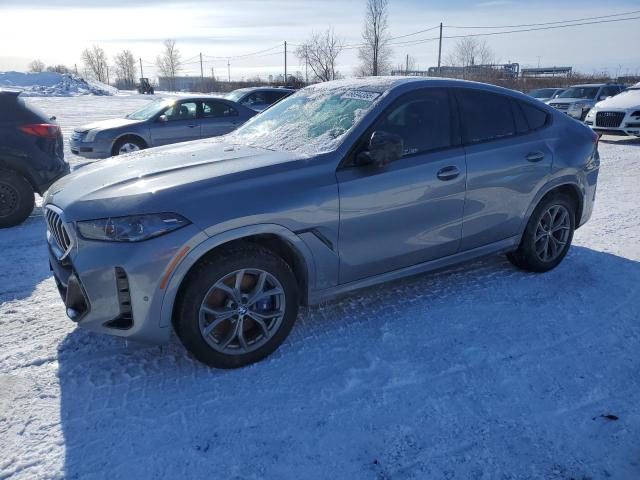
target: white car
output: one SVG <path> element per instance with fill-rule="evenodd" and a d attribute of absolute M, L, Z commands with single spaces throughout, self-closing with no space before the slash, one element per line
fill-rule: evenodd
<path fill-rule="evenodd" d="M 585 122 L 588 125 L 598 134 L 640 136 L 640 82 L 616 96 L 597 103 L 589 112 L 586 117 Z"/>

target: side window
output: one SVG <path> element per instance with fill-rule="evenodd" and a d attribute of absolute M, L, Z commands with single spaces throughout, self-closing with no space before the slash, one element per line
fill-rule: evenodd
<path fill-rule="evenodd" d="M 179 102 L 181 103 L 176 103 L 171 107 L 168 108 L 164 113 L 169 121 L 188 120 L 196 118 L 196 114 L 197 110 L 196 102 Z"/>
<path fill-rule="evenodd" d="M 519 134 L 529 133 L 529 125 L 521 108 L 518 102 L 512 99 L 511 102 L 512 112 L 514 116 L 516 131 Z"/>
<path fill-rule="evenodd" d="M 608 96 L 613 96 L 617 95 L 620 91 L 620 90 L 618 86 L 608 86 L 604 88 L 601 94 L 601 95 Z"/>
<path fill-rule="evenodd" d="M 203 101 L 203 118 L 216 118 L 237 116 L 238 114 L 237 110 L 227 104 L 223 102 L 215 101 Z"/>
<path fill-rule="evenodd" d="M 265 92 L 253 92 L 240 102 L 246 106 L 256 105 L 260 105 L 268 103 L 265 97 Z"/>
<path fill-rule="evenodd" d="M 444 89 L 429 89 L 415 94 L 409 94 L 406 98 L 402 99 L 389 111 L 380 118 L 376 124 L 375 129 L 399 135 L 404 141 L 404 155 L 410 155 L 448 147 L 452 145 L 452 122 L 448 92 Z"/>
<path fill-rule="evenodd" d="M 456 89 L 462 125 L 464 143 L 470 144 L 499 139 L 515 135 L 516 132 L 513 115 L 511 110 L 509 98 L 501 95 L 478 90 L 464 89 Z"/>
<path fill-rule="evenodd" d="M 517 102 L 521 108 L 526 118 L 528 125 L 531 130 L 535 130 L 539 129 L 543 127 L 547 124 L 548 118 L 548 114 L 545 112 L 525 102 Z"/>
<path fill-rule="evenodd" d="M 273 91 L 271 92 L 267 92 L 267 103 L 272 104 L 278 101 L 283 98 L 286 94 L 288 92 L 283 92 Z"/>

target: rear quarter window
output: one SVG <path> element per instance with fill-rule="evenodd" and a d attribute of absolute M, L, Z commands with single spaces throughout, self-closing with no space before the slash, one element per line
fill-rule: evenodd
<path fill-rule="evenodd" d="M 549 114 L 525 102 L 518 102 L 518 103 L 524 114 L 530 129 L 533 130 L 537 130 L 542 128 L 548 123 L 549 119 Z"/>
<path fill-rule="evenodd" d="M 455 91 L 458 102 L 463 133 L 463 140 L 465 144 L 471 144 L 500 139 L 516 135 L 515 123 L 509 97 L 495 93 L 478 90 L 464 89 L 456 89 Z"/>

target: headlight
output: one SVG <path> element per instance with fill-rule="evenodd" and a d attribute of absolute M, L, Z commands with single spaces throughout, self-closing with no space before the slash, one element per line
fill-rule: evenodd
<path fill-rule="evenodd" d="M 86 142 L 93 142 L 98 132 L 98 129 L 90 129 L 86 134 L 83 141 Z"/>
<path fill-rule="evenodd" d="M 587 116 L 587 118 L 590 118 L 594 116 L 596 112 L 596 110 L 595 108 L 591 108 L 588 113 Z"/>
<path fill-rule="evenodd" d="M 583 103 L 575 103 L 574 105 L 573 103 L 573 108 L 577 110 L 583 110 L 591 107 L 587 104 Z"/>
<path fill-rule="evenodd" d="M 162 235 L 190 224 L 188 220 L 181 216 L 173 213 L 159 213 L 161 214 L 138 215 L 97 219 L 77 222 L 77 230 L 82 238 L 92 240 L 126 242 L 138 242 Z"/>

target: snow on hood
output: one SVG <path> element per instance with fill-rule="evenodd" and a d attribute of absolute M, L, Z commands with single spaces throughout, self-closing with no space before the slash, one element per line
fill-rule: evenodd
<path fill-rule="evenodd" d="M 117 128 L 128 125 L 136 123 L 140 123 L 140 121 L 131 119 L 123 118 L 115 118 L 117 119 L 112 119 L 94 122 L 83 126 L 75 128 L 74 131 L 82 133 L 90 130 L 97 129 L 105 130 L 108 129 Z"/>
<path fill-rule="evenodd" d="M 180 189 L 183 195 L 187 195 L 190 189 L 206 183 L 208 188 L 225 176 L 297 160 L 301 156 L 291 153 L 270 151 L 253 147 L 224 143 L 218 138 L 190 142 L 149 149 L 100 161 L 78 169 L 55 183 L 45 194 L 44 203 L 53 203 L 70 215 L 69 220 L 82 216 L 88 211 L 95 218 L 99 218 L 101 210 L 110 208 L 110 200 L 124 211 L 142 207 L 144 200 L 167 193 L 169 198 L 174 198 L 171 190 Z M 79 208 L 81 203 L 92 204 L 89 209 Z M 109 212 L 108 215 L 114 215 L 118 212 Z"/>
<path fill-rule="evenodd" d="M 599 102 L 596 105 L 597 108 L 614 108 L 619 109 L 640 108 L 640 83 L 632 87 L 632 88 L 617 95 Z"/>

